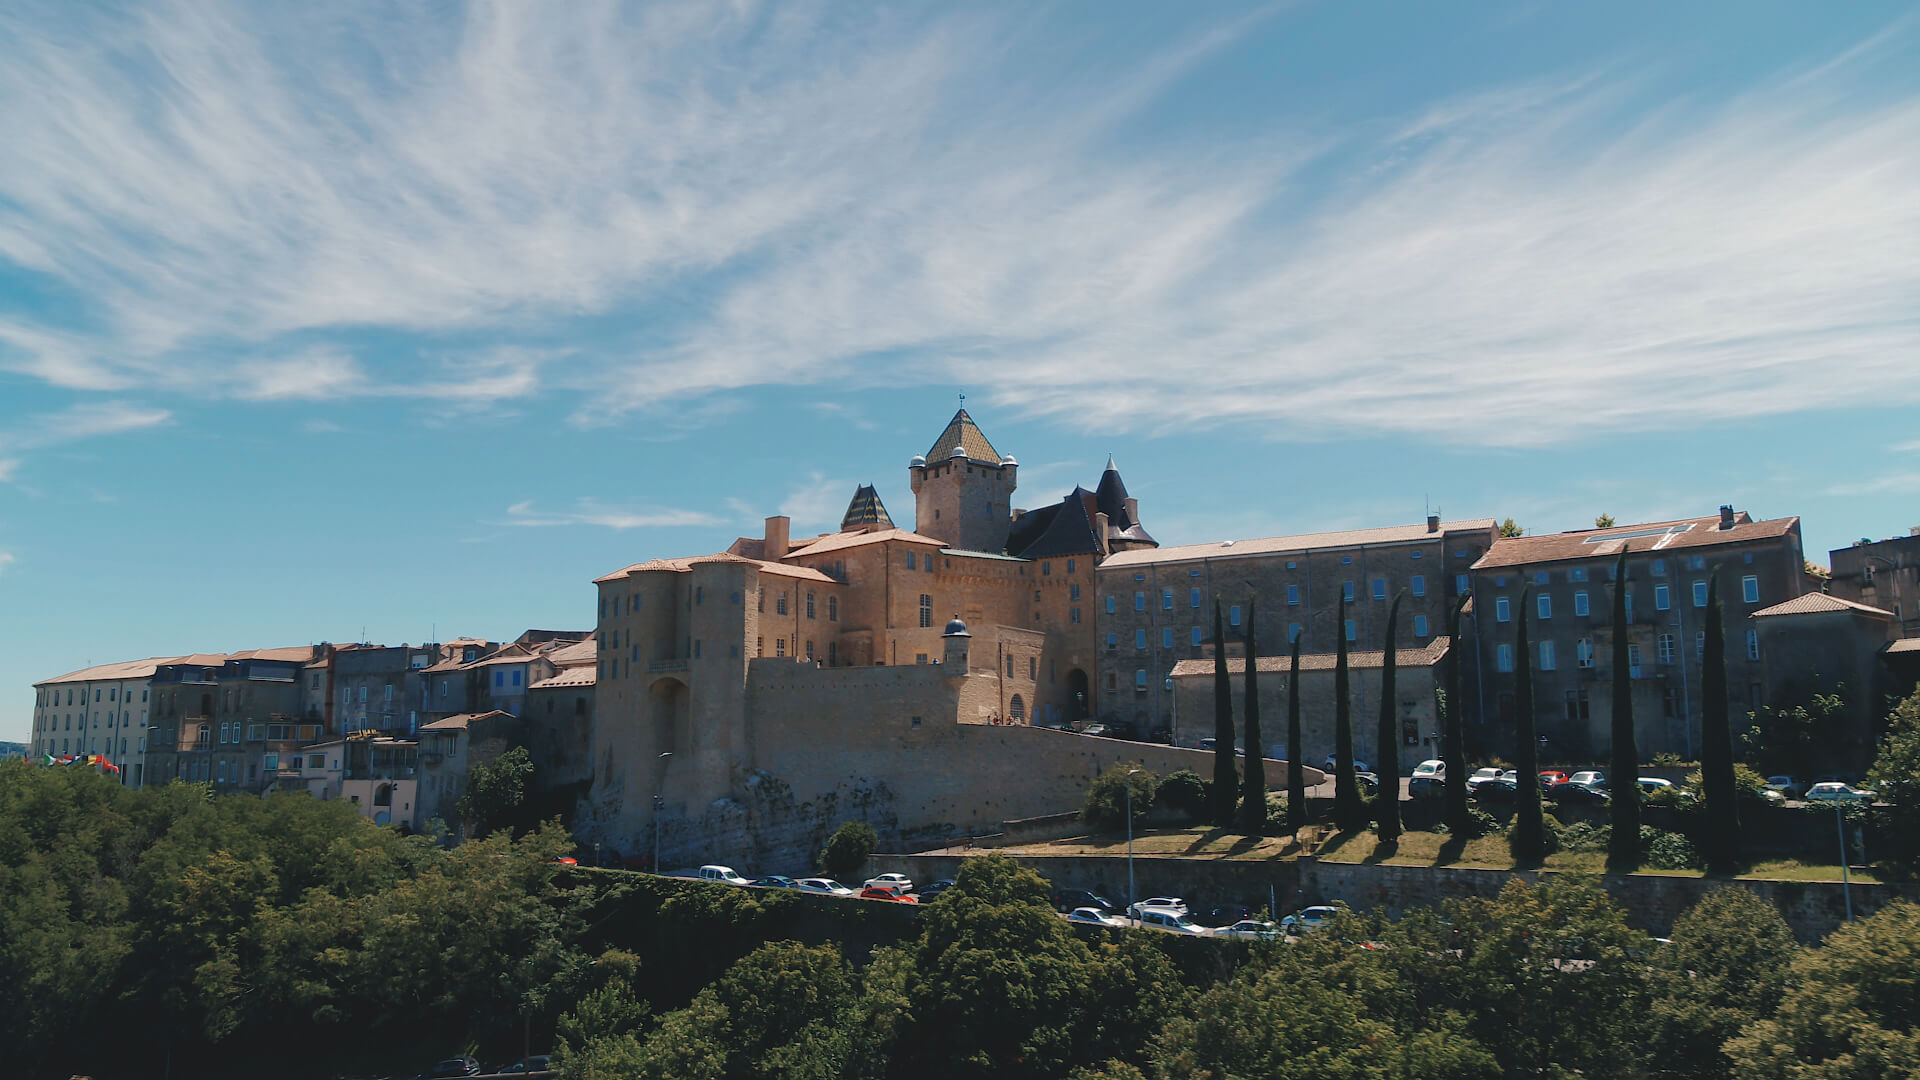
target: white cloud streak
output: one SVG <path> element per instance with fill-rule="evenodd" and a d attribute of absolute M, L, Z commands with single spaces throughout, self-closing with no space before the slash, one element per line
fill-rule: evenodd
<path fill-rule="evenodd" d="M 32 417 L 14 429 L 0 432 L 0 449 L 12 451 L 32 450 L 95 437 L 117 434 L 166 424 L 173 414 L 168 410 L 114 400 L 97 402 L 83 402 L 65 409 Z"/>
<path fill-rule="evenodd" d="M 17 561 L 16 556 L 8 552 L 0 551 L 0 574 L 4 574 L 8 566 Z"/>
<path fill-rule="evenodd" d="M 622 508 L 605 506 L 590 497 L 578 500 L 574 509 L 566 511 L 546 512 L 538 510 L 530 499 L 508 506 L 506 519 L 498 524 L 523 527 L 551 527 L 592 526 L 623 530 L 664 527 L 711 526 L 719 523 L 719 519 L 704 512 L 666 508 Z"/>
<path fill-rule="evenodd" d="M 217 383 L 260 401 L 386 394 L 485 404 L 549 391 L 581 393 L 584 420 L 676 411 L 740 388 L 776 384 L 906 385 L 949 381 L 956 364 L 996 403 L 1105 431 L 1243 424 L 1278 438 L 1392 430 L 1456 443 L 1526 445 L 1819 408 L 1920 402 L 1920 98 L 1851 91 L 1854 70 L 1888 61 L 1885 42 L 1851 51 L 1785 84 L 1712 104 L 1647 105 L 1648 88 L 1607 69 L 1536 86 L 1491 86 L 1391 123 L 1328 138 L 1314 116 L 1281 117 L 1263 140 L 1119 141 L 1114 130 L 1246 31 L 1245 22 L 1209 28 L 1106 84 L 1048 85 L 1021 63 L 1019 32 L 970 17 L 849 19 L 833 5 L 728 6 L 570 6 L 563 20 L 522 4 L 478 5 L 458 24 L 405 8 L 350 19 L 333 9 L 168 7 L 82 21 L 0 14 L 0 107 L 13 121 L 0 170 L 0 257 L 90 297 L 99 326 L 79 330 L 0 310 L 0 364 L 58 385 L 93 390 Z M 416 352 L 375 365 L 344 336 L 365 326 L 414 335 Z"/>

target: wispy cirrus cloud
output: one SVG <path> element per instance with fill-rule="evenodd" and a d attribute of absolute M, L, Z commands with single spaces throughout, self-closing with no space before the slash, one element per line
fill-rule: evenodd
<path fill-rule="evenodd" d="M 628 508 L 607 506 L 592 498 L 581 498 L 570 511 L 541 511 L 530 499 L 507 507 L 505 519 L 497 524 L 524 527 L 596 526 L 621 530 L 666 527 L 707 526 L 718 524 L 720 519 L 704 512 L 669 508 Z"/>
<path fill-rule="evenodd" d="M 1329 126 L 1315 113 L 1276 117 L 1260 140 L 1197 128 L 1177 143 L 1114 134 L 1265 15 L 1213 24 L 1157 50 L 1122 76 L 1080 83 L 1033 74 L 1022 25 L 934 9 L 855 17 L 831 4 L 571 8 L 565 20 L 511 3 L 445 11 L 156 7 L 116 15 L 54 7 L 1 15 L 0 105 L 14 121 L 0 171 L 0 258 L 89 298 L 88 319 L 68 326 L 0 308 L 0 364 L 59 385 L 103 391 L 219 377 L 242 397 L 285 401 L 384 393 L 482 404 L 554 391 L 578 396 L 583 421 L 682 412 L 750 386 L 944 384 L 958 365 L 989 400 L 1094 430 L 1171 430 L 1233 422 L 1280 438 L 1383 429 L 1460 443 L 1525 445 L 1841 405 L 1920 401 L 1920 256 L 1920 97 L 1861 91 L 1855 72 L 1885 64 L 1914 33 L 1907 24 L 1783 82 L 1713 101 L 1667 101 L 1622 65 L 1533 84 L 1483 87 L 1381 124 Z M 373 365 L 346 334 L 366 326 L 413 336 L 420 348 Z M 285 339 L 306 343 L 292 360 L 257 362 Z"/>
<path fill-rule="evenodd" d="M 33 416 L 13 428 L 0 431 L 0 450 L 31 450 L 96 437 L 121 433 L 165 424 L 173 417 L 170 410 L 116 401 L 82 402 L 65 409 Z"/>
<path fill-rule="evenodd" d="M 4 574 L 7 568 L 17 561 L 16 556 L 9 552 L 0 551 L 0 574 Z"/>

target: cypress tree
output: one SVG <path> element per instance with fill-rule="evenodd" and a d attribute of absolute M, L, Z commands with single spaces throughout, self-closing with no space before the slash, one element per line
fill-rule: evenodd
<path fill-rule="evenodd" d="M 1301 758 L 1303 752 L 1300 713 L 1300 669 L 1301 633 L 1297 630 L 1293 636 L 1290 652 L 1290 673 L 1288 691 L 1287 752 L 1288 758 L 1287 802 L 1287 822 L 1289 831 L 1298 831 L 1307 821 L 1306 793 Z"/>
<path fill-rule="evenodd" d="M 1238 777 L 1233 755 L 1234 735 L 1231 702 L 1231 681 L 1228 673 L 1221 606 L 1216 597 L 1213 630 L 1214 664 L 1215 753 L 1213 785 L 1211 792 L 1211 818 L 1216 827 L 1229 828 L 1234 824 L 1238 792 Z"/>
<path fill-rule="evenodd" d="M 1718 590 L 1718 566 L 1709 577 L 1702 685 L 1702 741 L 1700 754 L 1706 819 L 1705 836 L 1709 866 L 1716 872 L 1732 873 L 1739 857 L 1740 829 L 1727 695 L 1723 609 Z"/>
<path fill-rule="evenodd" d="M 1257 646 L 1255 628 L 1255 597 L 1249 595 L 1246 628 L 1244 732 L 1246 760 L 1241 813 L 1242 830 L 1248 834 L 1261 835 L 1265 832 L 1267 816 L 1263 750 L 1263 736 L 1260 726 L 1257 678 Z"/>
<path fill-rule="evenodd" d="M 1463 611 L 1466 599 L 1463 595 L 1454 605 L 1449 617 L 1449 645 L 1446 669 L 1446 696 L 1443 735 L 1443 758 L 1446 770 L 1444 816 L 1451 834 L 1457 837 L 1469 836 L 1473 827 L 1467 798 L 1466 781 L 1467 777 L 1461 716 L 1462 670 L 1463 645 L 1460 634 Z"/>
<path fill-rule="evenodd" d="M 1611 757 L 1608 778 L 1611 801 L 1611 826 L 1607 866 L 1616 872 L 1631 872 L 1639 863 L 1640 791 L 1637 782 L 1638 762 L 1631 695 L 1629 629 L 1627 617 L 1628 547 L 1624 543 L 1615 567 L 1613 610 L 1611 733 Z"/>
<path fill-rule="evenodd" d="M 1359 793 L 1353 754 L 1353 736 L 1350 704 L 1348 651 L 1345 632 L 1347 602 L 1343 594 L 1339 604 L 1336 634 L 1338 644 L 1335 671 L 1335 822 L 1340 831 L 1357 831 L 1366 827 L 1369 816 Z"/>
<path fill-rule="evenodd" d="M 1530 626 L 1531 585 L 1522 589 L 1517 631 L 1515 755 L 1518 784 L 1516 811 L 1510 838 L 1510 847 L 1516 863 L 1521 866 L 1538 866 L 1545 858 L 1544 829 L 1538 762 L 1538 748 L 1535 730 Z"/>
<path fill-rule="evenodd" d="M 1381 687 L 1381 700 L 1377 723 L 1377 754 L 1376 771 L 1381 779 L 1381 787 L 1375 799 L 1376 834 L 1381 841 L 1395 841 L 1402 833 L 1399 794 L 1396 665 L 1397 657 L 1396 638 L 1398 613 L 1408 590 L 1403 588 L 1391 602 L 1386 622 Z"/>

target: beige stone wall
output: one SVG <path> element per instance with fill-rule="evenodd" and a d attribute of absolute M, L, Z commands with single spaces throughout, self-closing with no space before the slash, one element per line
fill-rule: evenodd
<path fill-rule="evenodd" d="M 1381 671 L 1377 667 L 1350 670 L 1350 704 L 1356 758 L 1369 764 L 1379 775 L 1405 775 L 1420 761 L 1441 755 L 1430 738 L 1439 728 L 1434 689 L 1445 673 L 1441 662 L 1409 663 L 1404 657 L 1396 673 L 1397 729 L 1412 728 L 1419 742 L 1409 746 L 1403 737 L 1391 749 L 1391 760 L 1379 751 L 1377 730 L 1381 704 Z M 1335 674 L 1332 670 L 1303 670 L 1300 678 L 1303 763 L 1318 766 L 1333 751 L 1336 707 Z M 1180 722 L 1179 736 L 1182 742 L 1212 736 L 1214 728 L 1214 675 L 1208 673 L 1175 676 Z M 1263 667 L 1258 676 L 1262 737 L 1272 757 L 1284 756 L 1287 731 L 1289 673 L 1268 671 Z M 1244 745 L 1244 676 L 1236 670 L 1232 675 L 1233 711 L 1237 745 Z"/>

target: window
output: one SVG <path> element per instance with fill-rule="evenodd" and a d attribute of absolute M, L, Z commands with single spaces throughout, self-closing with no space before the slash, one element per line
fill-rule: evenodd
<path fill-rule="evenodd" d="M 1428 636 L 1429 621 L 1426 615 L 1416 615 L 1413 619 L 1413 632 L 1416 638 L 1423 638 Z"/>
<path fill-rule="evenodd" d="M 1419 598 L 1426 596 L 1426 588 L 1424 575 L 1416 575 L 1411 576 L 1410 582 L 1411 592 L 1414 597 Z"/>
<path fill-rule="evenodd" d="M 1758 661 L 1760 657 L 1759 637 L 1756 630 L 1748 630 L 1746 634 L 1747 657 L 1748 661 Z"/>
<path fill-rule="evenodd" d="M 1588 579 L 1588 572 L 1586 568 L 1582 567 L 1573 568 L 1568 571 L 1568 580 L 1572 582 L 1586 582 Z"/>
<path fill-rule="evenodd" d="M 384 700 L 388 703 L 392 702 L 394 695 L 394 688 L 393 684 L 389 683 L 384 686 Z"/>
<path fill-rule="evenodd" d="M 1355 641 L 1357 637 L 1356 620 L 1347 619 L 1344 627 L 1346 640 L 1351 643 Z"/>
<path fill-rule="evenodd" d="M 905 565 L 907 570 L 913 570 L 917 568 L 916 559 L 916 552 L 909 550 L 905 556 Z"/>
<path fill-rule="evenodd" d="M 932 599 L 930 594 L 919 594 L 919 625 L 923 628 L 929 628 L 932 623 Z"/>
<path fill-rule="evenodd" d="M 1203 643 L 1203 635 L 1202 628 L 1198 626 L 1193 626 L 1190 633 L 1192 646 L 1197 648 Z"/>
<path fill-rule="evenodd" d="M 1136 669 L 1134 683 L 1137 692 L 1144 692 L 1147 687 L 1147 673 L 1145 669 Z"/>
<path fill-rule="evenodd" d="M 1576 665 L 1581 668 L 1593 668 L 1593 644 L 1590 638 L 1583 637 L 1576 641 Z"/>
<path fill-rule="evenodd" d="M 804 654 L 807 659 L 811 660 L 815 658 L 816 652 L 814 640 L 808 639 L 805 643 L 805 647 Z"/>
<path fill-rule="evenodd" d="M 1229 624 L 1234 627 L 1239 627 L 1241 624 L 1241 609 L 1239 605 L 1231 605 L 1229 609 Z"/>
<path fill-rule="evenodd" d="M 1076 560 L 1072 558 L 1066 559 L 1066 571 L 1070 574 L 1075 572 L 1076 568 Z"/>
<path fill-rule="evenodd" d="M 1566 691 L 1566 713 L 1568 721 L 1577 722 L 1590 720 L 1590 703 L 1588 691 L 1584 688 Z"/>
<path fill-rule="evenodd" d="M 1541 641 L 1539 645 L 1539 666 L 1542 671 L 1551 671 L 1556 670 L 1556 660 L 1555 643 L 1551 641 Z"/>
<path fill-rule="evenodd" d="M 522 672 L 518 669 L 514 669 L 511 674 L 511 682 L 512 686 L 517 687 L 521 685 L 522 677 Z"/>
<path fill-rule="evenodd" d="M 1144 592 L 1136 592 L 1134 598 L 1134 610 L 1138 612 L 1142 612 L 1146 610 L 1146 600 Z"/>
<path fill-rule="evenodd" d="M 1674 635 L 1667 633 L 1661 633 L 1656 640 L 1658 662 L 1662 665 L 1670 665 L 1674 662 L 1675 648 L 1675 640 Z"/>
<path fill-rule="evenodd" d="M 1704 661 L 1704 650 L 1705 636 L 1704 631 L 1698 631 L 1695 635 L 1695 643 L 1696 661 Z"/>
<path fill-rule="evenodd" d="M 756 636 L 756 648 L 755 655 L 758 657 L 765 657 L 764 642 L 764 636 Z"/>
<path fill-rule="evenodd" d="M 1355 598 L 1355 583 L 1351 581 L 1343 582 L 1342 591 L 1343 598 L 1347 601 L 1352 602 Z"/>
<path fill-rule="evenodd" d="M 1077 606 L 1070 608 L 1070 624 L 1074 625 L 1078 625 L 1082 622 L 1081 608 Z"/>
<path fill-rule="evenodd" d="M 1010 654 L 1005 657 L 1006 676 L 1010 678 L 1014 675 L 1014 657 Z"/>
<path fill-rule="evenodd" d="M 364 703 L 367 701 L 368 689 L 367 685 L 361 685 L 358 689 L 358 696 L 359 702 Z"/>
<path fill-rule="evenodd" d="M 1171 611 L 1174 606 L 1174 595 L 1172 589 L 1165 589 L 1162 591 L 1161 604 L 1161 609 L 1165 611 Z"/>
<path fill-rule="evenodd" d="M 1702 570 L 1706 569 L 1706 562 L 1704 556 L 1698 555 L 1694 555 L 1688 561 L 1691 569 Z"/>
<path fill-rule="evenodd" d="M 1105 610 L 1107 614 L 1114 614 L 1116 611 L 1116 596 L 1110 595 L 1105 598 Z"/>
<path fill-rule="evenodd" d="M 784 615 L 788 614 L 788 597 L 785 591 L 783 590 L 776 595 L 776 614 L 780 615 Z"/>
<path fill-rule="evenodd" d="M 816 616 L 815 595 L 812 591 L 808 591 L 805 597 L 805 614 L 807 619 L 814 619 Z"/>
<path fill-rule="evenodd" d="M 1134 647 L 1138 650 L 1144 650 L 1147 646 L 1146 629 L 1135 629 L 1134 642 Z"/>
<path fill-rule="evenodd" d="M 1352 561 L 1352 555 L 1342 556 L 1341 561 L 1343 565 L 1351 565 Z"/>
<path fill-rule="evenodd" d="M 1537 612 L 1540 619 L 1551 619 L 1552 613 L 1551 597 L 1547 594 L 1541 594 L 1536 597 Z"/>
<path fill-rule="evenodd" d="M 1173 647 L 1174 641 L 1174 630 L 1170 627 L 1162 628 L 1162 636 L 1161 647 L 1169 649 Z"/>
<path fill-rule="evenodd" d="M 704 590 L 703 586 L 696 586 L 694 592 L 694 603 L 702 606 L 704 597 Z"/>
<path fill-rule="evenodd" d="M 1042 566 L 1042 576 L 1051 576 L 1051 565 L 1050 561 L 1043 561 Z"/>
<path fill-rule="evenodd" d="M 1372 582 L 1372 597 L 1377 601 L 1382 601 L 1386 599 L 1387 593 L 1387 581 L 1383 578 L 1375 578 Z"/>
<path fill-rule="evenodd" d="M 787 655 L 786 646 L 786 638 L 783 636 L 776 638 L 776 657 L 784 657 Z"/>
<path fill-rule="evenodd" d="M 1455 586 L 1456 594 L 1465 595 L 1471 592 L 1470 577 L 1467 573 L 1461 573 L 1456 575 Z"/>
<path fill-rule="evenodd" d="M 1117 686 L 1117 674 L 1113 672 L 1107 672 L 1106 689 L 1111 692 L 1116 690 Z"/>
<path fill-rule="evenodd" d="M 837 622 L 838 618 L 838 601 L 837 596 L 829 596 L 827 604 L 828 618 L 829 622 Z"/>
<path fill-rule="evenodd" d="M 1651 572 L 1653 576 L 1665 576 L 1666 572 L 1666 565 L 1664 560 L 1654 560 L 1652 564 L 1652 568 Z"/>
<path fill-rule="evenodd" d="M 1300 588 L 1296 585 L 1288 585 L 1286 592 L 1287 604 L 1294 606 L 1300 605 Z"/>
<path fill-rule="evenodd" d="M 1495 599 L 1495 611 L 1496 621 L 1502 623 L 1509 622 L 1511 618 L 1510 603 L 1509 598 L 1503 596 Z"/>
<path fill-rule="evenodd" d="M 1190 608 L 1197 609 L 1201 607 L 1202 601 L 1202 591 L 1198 588 L 1190 588 L 1189 594 Z"/>
<path fill-rule="evenodd" d="M 1693 606 L 1697 608 L 1707 607 L 1709 587 L 1707 582 L 1703 580 L 1692 582 Z"/>
<path fill-rule="evenodd" d="M 1630 678 L 1641 678 L 1642 657 L 1639 645 L 1630 643 L 1628 651 L 1629 657 Z"/>
<path fill-rule="evenodd" d="M 1750 575 L 1742 578 L 1743 601 L 1751 605 L 1759 602 L 1759 589 L 1757 577 Z"/>
<path fill-rule="evenodd" d="M 1069 599 L 1077 603 L 1081 598 L 1081 587 L 1079 583 L 1071 583 Z"/>
<path fill-rule="evenodd" d="M 1105 641 L 1107 649 L 1111 651 L 1117 649 L 1117 634 L 1109 632 L 1106 636 Z"/>
<path fill-rule="evenodd" d="M 1496 656 L 1496 670 L 1500 672 L 1512 672 L 1514 669 L 1512 644 L 1503 644 L 1497 645 Z"/>
<path fill-rule="evenodd" d="M 1654 603 L 1657 611 L 1665 611 L 1670 609 L 1670 587 L 1664 583 L 1656 583 L 1654 587 Z"/>
<path fill-rule="evenodd" d="M 930 552 L 924 560 L 924 566 L 926 573 L 932 574 L 935 570 L 934 558 Z M 1024 568 L 1022 568 L 1022 573 L 1024 573 Z"/>
<path fill-rule="evenodd" d="M 1574 594 L 1574 615 L 1584 617 L 1590 615 L 1590 607 L 1589 594 L 1585 591 L 1579 591 Z"/>
<path fill-rule="evenodd" d="M 1551 580 L 1551 575 L 1549 571 L 1542 570 L 1535 573 L 1535 585 L 1549 585 Z"/>
<path fill-rule="evenodd" d="M 1630 623 L 1634 621 L 1634 598 L 1630 586 L 1623 586 L 1624 590 L 1624 603 L 1626 620 Z"/>

